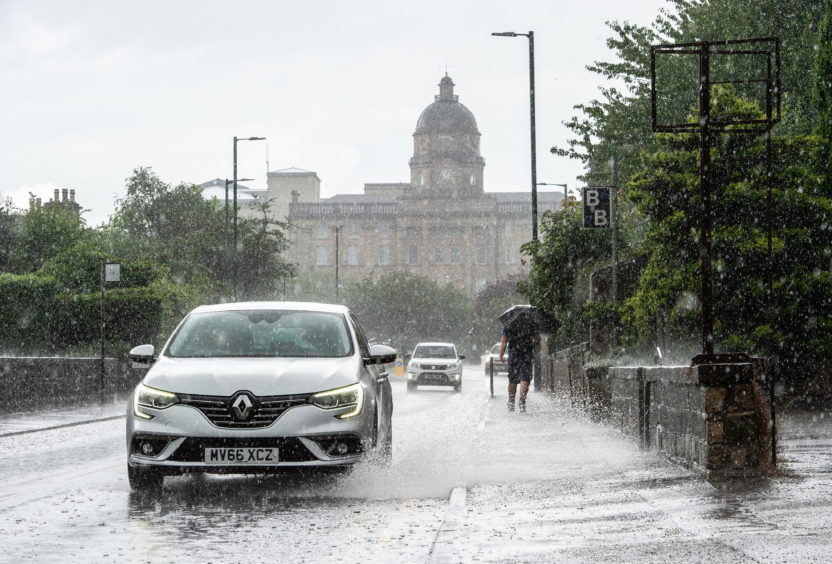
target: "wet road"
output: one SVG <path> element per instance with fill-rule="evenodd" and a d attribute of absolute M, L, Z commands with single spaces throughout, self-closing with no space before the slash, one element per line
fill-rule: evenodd
<path fill-rule="evenodd" d="M 403 380 L 395 379 L 394 460 L 390 469 L 362 465 L 347 475 L 208 476 L 167 478 L 161 495 L 133 495 L 126 480 L 123 419 L 0 438 L 0 561 L 145 562 L 407 562 L 710 561 L 725 560 L 745 562 L 828 560 L 832 550 L 831 421 L 811 417 L 784 425 L 784 476 L 720 490 L 652 453 L 645 453 L 613 430 L 594 424 L 547 395 L 531 394 L 528 414 L 506 413 L 500 397 L 491 401 L 481 367 L 467 366 L 462 393 L 437 388 L 406 394 Z M 496 393 L 504 397 L 505 378 L 497 378 Z"/>

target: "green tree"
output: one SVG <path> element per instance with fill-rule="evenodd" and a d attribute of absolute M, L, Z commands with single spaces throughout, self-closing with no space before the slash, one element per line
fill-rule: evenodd
<path fill-rule="evenodd" d="M 828 268 L 832 247 L 832 201 L 809 166 L 822 144 L 817 136 L 787 135 L 773 138 L 774 162 L 773 216 L 777 219 L 773 230 L 775 319 L 773 328 L 767 320 L 767 265 L 765 149 L 763 136 L 735 133 L 714 136 L 711 157 L 713 196 L 713 274 L 715 326 L 714 350 L 738 350 L 767 355 L 772 341 L 789 381 L 798 388 L 804 383 L 806 365 L 823 366 L 832 353 L 832 280 Z M 697 342 L 700 338 L 699 215 L 700 196 L 698 135 L 658 135 L 660 150 L 645 157 L 645 168 L 630 182 L 630 196 L 650 225 L 644 247 L 650 257 L 641 277 L 639 288 L 626 304 L 624 340 L 631 346 L 648 343 L 655 338 L 655 319 L 666 315 L 676 340 Z M 762 112 L 753 104 L 736 98 L 730 89 L 715 89 L 712 112 L 738 118 L 762 118 Z"/>
<path fill-rule="evenodd" d="M 196 301 L 226 301 L 232 299 L 234 272 L 233 234 L 230 225 L 226 224 L 224 208 L 217 199 L 206 200 L 199 186 L 188 184 L 168 185 L 148 168 L 137 168 L 127 180 L 127 195 L 117 202 L 117 209 L 105 231 L 113 254 L 127 258 L 152 260 L 168 268 L 174 281 L 188 286 Z M 272 299 L 285 276 L 294 270 L 280 258 L 287 245 L 284 235 L 285 224 L 269 220 L 268 204 L 262 204 L 256 218 L 238 220 L 237 271 L 238 295 L 239 299 Z"/>
<path fill-rule="evenodd" d="M 816 42 L 816 50 L 814 68 L 813 101 L 815 111 L 818 117 L 816 131 L 825 141 L 825 145 L 819 156 L 818 163 L 818 169 L 824 176 L 827 184 L 832 183 L 832 0 L 825 0 L 824 4 L 826 12 L 820 26 Z"/>
<path fill-rule="evenodd" d="M 597 61 L 587 69 L 605 78 L 608 85 L 602 88 L 597 99 L 575 106 L 579 113 L 565 124 L 574 134 L 565 147 L 553 147 L 553 153 L 581 160 L 586 168 L 584 178 L 588 183 L 609 182 L 609 158 L 614 154 L 618 156 L 621 179 L 627 179 L 639 169 L 639 150 L 651 150 L 657 146 L 650 122 L 650 45 L 776 36 L 781 38 L 782 86 L 784 105 L 790 110 L 778 129 L 801 133 L 813 131 L 815 115 L 812 105 L 812 82 L 805 79 L 813 66 L 816 35 L 824 10 L 823 3 L 812 0 L 669 0 L 667 8 L 662 10 L 650 26 L 640 26 L 624 22 L 607 22 L 613 33 L 606 44 L 615 55 L 613 61 Z M 667 98 L 665 108 L 672 108 L 675 116 L 682 119 L 696 101 L 697 82 L 695 57 L 683 58 L 676 56 L 663 71 L 662 91 Z M 734 66 L 730 75 L 742 74 L 744 65 L 750 68 L 751 63 L 740 63 L 738 58 L 721 62 L 714 58 L 714 65 Z"/>
<path fill-rule="evenodd" d="M 16 215 L 11 199 L 3 197 L 0 201 L 0 273 L 11 271 L 14 251 L 18 244 L 19 231 L 17 226 Z"/>
<path fill-rule="evenodd" d="M 70 208 L 55 204 L 42 206 L 33 203 L 22 216 L 20 230 L 12 252 L 12 270 L 17 273 L 29 273 L 38 271 L 49 259 L 84 241 L 92 240 L 93 236 L 92 231 L 86 228 L 84 221 L 76 211 Z"/>
<path fill-rule="evenodd" d="M 468 338 L 472 320 L 472 303 L 465 293 L 449 284 L 438 284 L 426 277 L 405 272 L 394 272 L 383 276 L 375 281 L 369 278 L 349 285 L 345 290 L 345 301 L 356 314 L 367 332 L 378 339 L 392 339 L 393 344 L 403 351 L 420 341 L 447 341 L 456 343 L 462 350 L 467 350 Z"/>
<path fill-rule="evenodd" d="M 582 313 L 583 304 L 588 300 L 589 275 L 593 268 L 608 265 L 611 254 L 611 238 L 609 230 L 594 230 L 584 229 L 581 203 L 573 200 L 559 211 L 543 213 L 540 230 L 541 234 L 540 244 L 527 243 L 522 250 L 531 257 L 531 269 L 527 279 L 519 282 L 518 289 L 527 297 L 530 303 L 541 308 L 559 322 L 559 328 L 554 341 L 564 344 L 586 339 L 588 327 Z"/>

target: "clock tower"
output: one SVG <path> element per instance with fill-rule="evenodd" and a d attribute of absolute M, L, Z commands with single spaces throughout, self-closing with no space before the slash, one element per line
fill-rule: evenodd
<path fill-rule="evenodd" d="M 420 198 L 459 199 L 475 198 L 483 196 L 483 178 L 484 160 L 480 153 L 480 137 L 475 118 L 470 110 L 458 101 L 458 96 L 453 93 L 454 83 L 446 73 L 439 83 L 440 92 L 433 103 L 426 108 L 419 117 L 414 135 L 414 153 L 410 161 L 411 185 L 405 196 Z"/>

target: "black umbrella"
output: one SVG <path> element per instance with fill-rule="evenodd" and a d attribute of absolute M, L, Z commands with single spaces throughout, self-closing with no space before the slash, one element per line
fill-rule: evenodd
<path fill-rule="evenodd" d="M 557 329 L 558 323 L 538 307 L 529 305 L 514 305 L 498 317 L 498 319 L 512 335 L 522 335 L 535 334 L 543 332 L 553 332 Z"/>

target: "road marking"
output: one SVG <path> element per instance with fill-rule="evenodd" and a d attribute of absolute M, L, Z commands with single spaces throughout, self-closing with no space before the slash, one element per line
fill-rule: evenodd
<path fill-rule="evenodd" d="M 33 429 L 29 429 L 20 431 L 16 431 L 4 433 L 0 433 L 0 438 L 27 434 L 65 428 L 89 424 L 113 420 L 125 418 L 125 415 L 119 415 L 89 420 L 79 421 L 58 425 Z"/>

